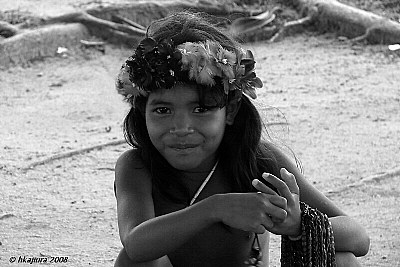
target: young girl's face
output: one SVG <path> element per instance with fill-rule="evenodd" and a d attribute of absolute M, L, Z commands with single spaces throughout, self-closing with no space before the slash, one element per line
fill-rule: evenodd
<path fill-rule="evenodd" d="M 160 90 L 150 93 L 146 105 L 146 110 L 145 114 L 148 133 L 153 144 L 160 153 L 169 163 L 174 168 L 185 171 L 205 171 L 210 169 L 215 162 L 217 150 L 223 137 L 226 123 L 226 109 L 217 107 L 204 108 L 199 105 L 199 99 L 198 92 L 195 85 L 181 84 L 177 84 L 174 88 L 166 90 Z"/>

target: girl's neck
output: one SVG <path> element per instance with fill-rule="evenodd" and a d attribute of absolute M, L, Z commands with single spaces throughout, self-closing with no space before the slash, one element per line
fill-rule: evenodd
<path fill-rule="evenodd" d="M 180 172 L 184 175 L 185 179 L 200 181 L 204 180 L 212 170 L 215 165 L 217 161 L 217 159 L 216 157 L 207 162 L 203 163 L 201 167 L 195 169 L 195 170 L 182 171 Z"/>

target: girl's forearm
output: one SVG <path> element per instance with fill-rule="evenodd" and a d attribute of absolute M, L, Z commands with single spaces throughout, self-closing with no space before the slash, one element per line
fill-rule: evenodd
<path fill-rule="evenodd" d="M 341 251 L 352 252 L 356 256 L 363 256 L 368 253 L 370 242 L 369 237 L 366 232 L 365 229 L 351 218 L 347 216 L 338 216 L 330 218 L 330 220 L 332 225 L 334 238 L 335 246 L 336 251 Z"/>
<path fill-rule="evenodd" d="M 144 262 L 154 260 L 163 256 L 175 250 L 196 234 L 208 226 L 217 221 L 211 211 L 213 207 L 213 197 L 208 198 L 182 210 L 177 211 L 148 220 L 135 227 L 123 240 L 124 248 L 131 259 L 136 262 Z"/>

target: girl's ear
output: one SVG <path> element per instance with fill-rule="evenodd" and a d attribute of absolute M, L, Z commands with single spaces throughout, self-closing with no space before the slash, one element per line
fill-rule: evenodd
<path fill-rule="evenodd" d="M 241 101 L 236 98 L 235 98 L 231 100 L 230 100 L 226 107 L 226 124 L 231 125 L 234 123 L 234 120 L 239 110 L 241 103 Z"/>

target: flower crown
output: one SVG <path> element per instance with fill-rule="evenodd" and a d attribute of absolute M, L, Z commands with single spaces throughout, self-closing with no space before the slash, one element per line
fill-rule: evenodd
<path fill-rule="evenodd" d="M 198 84 L 213 87 L 220 80 L 226 94 L 233 90 L 239 90 L 254 99 L 256 99 L 255 88 L 262 88 L 262 81 L 256 76 L 254 69 L 255 63 L 251 50 L 243 51 L 237 54 L 224 48 L 217 42 L 213 41 L 197 42 L 186 42 L 175 47 L 171 39 L 158 42 L 151 38 L 145 38 L 139 44 L 133 55 L 127 59 L 121 68 L 117 78 L 116 86 L 119 93 L 125 96 L 126 100 L 141 95 L 146 95 L 153 90 L 163 88 L 167 89 L 171 88 L 179 81 L 194 81 Z"/>

